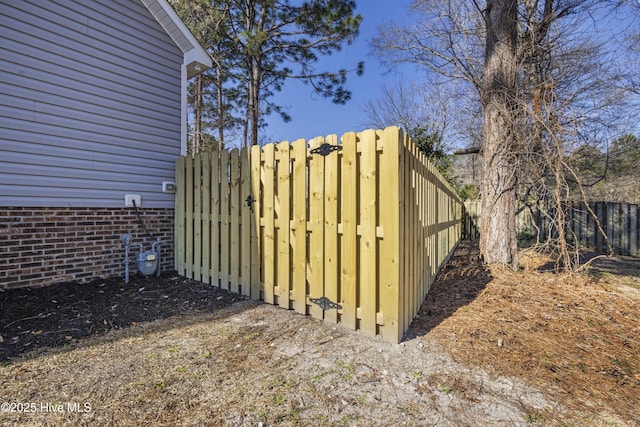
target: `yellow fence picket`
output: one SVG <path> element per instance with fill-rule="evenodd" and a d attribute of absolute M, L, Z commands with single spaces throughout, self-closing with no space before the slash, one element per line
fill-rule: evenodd
<path fill-rule="evenodd" d="M 196 156 L 194 159 L 194 193 L 194 203 L 193 207 L 194 211 L 193 216 L 193 263 L 193 279 L 200 281 L 202 280 L 201 272 L 202 262 L 202 187 L 202 167 L 201 162 L 202 156 Z"/>
<path fill-rule="evenodd" d="M 202 182 L 202 212 L 201 216 L 202 230 L 202 238 L 201 236 L 202 246 L 201 263 L 202 267 L 201 274 L 201 281 L 204 283 L 211 283 L 210 278 L 211 271 L 210 269 L 211 247 L 210 233 L 211 219 L 210 215 L 211 209 L 211 153 L 206 153 L 201 156 L 202 160 L 202 172 L 201 176 Z"/>
<path fill-rule="evenodd" d="M 324 238 L 324 265 L 323 269 L 324 283 L 324 296 L 333 302 L 337 302 L 339 297 L 339 279 L 338 264 L 340 253 L 338 242 L 338 197 L 339 193 L 338 168 L 340 153 L 337 151 L 325 156 L 324 165 L 324 228 L 323 232 Z M 324 311 L 324 319 L 333 323 L 337 323 L 338 312 L 334 309 Z M 331 145 L 337 145 L 337 135 L 331 135 L 326 138 L 325 142 Z"/>
<path fill-rule="evenodd" d="M 229 152 L 225 150 L 220 152 L 220 230 L 220 285 L 222 289 L 229 289 L 229 263 L 230 247 L 229 240 L 230 236 L 229 221 L 229 207 L 230 201 L 229 192 L 230 182 L 229 159 Z"/>
<path fill-rule="evenodd" d="M 230 257 L 229 289 L 235 293 L 239 293 L 240 253 L 240 187 L 239 164 L 239 154 L 237 149 L 230 150 L 230 187 L 229 191 L 230 199 Z"/>
<path fill-rule="evenodd" d="M 309 187 L 309 275 L 309 298 L 320 298 L 324 296 L 324 189 L 324 156 L 316 155 L 311 155 L 309 161 L 309 169 L 308 173 Z M 309 314 L 316 319 L 323 319 L 324 312 L 320 306 L 316 304 L 311 304 L 309 308 Z M 309 150 L 315 149 L 325 142 L 323 137 L 317 137 L 309 142 Z"/>
<path fill-rule="evenodd" d="M 210 233 L 211 239 L 210 248 L 211 284 L 216 287 L 220 287 L 220 247 L 221 243 L 220 238 L 220 152 L 216 151 L 211 154 L 211 175 L 210 179 L 211 185 L 211 224 Z"/>
<path fill-rule="evenodd" d="M 368 130 L 360 134 L 360 170 L 359 177 L 360 181 L 359 208 L 360 215 L 359 226 L 360 230 L 359 253 L 359 275 L 358 296 L 360 312 L 360 328 L 365 332 L 372 335 L 376 335 L 376 312 L 377 290 L 368 285 L 376 282 L 376 267 L 377 263 L 376 244 L 376 228 L 377 224 L 376 211 L 376 135 L 374 130 Z"/>
<path fill-rule="evenodd" d="M 275 203 L 277 234 L 276 288 L 276 292 L 278 299 L 277 304 L 286 308 L 290 308 L 290 276 L 291 272 L 290 257 L 290 201 L 291 197 L 290 190 L 291 189 L 290 182 L 291 173 L 290 158 L 290 151 L 291 145 L 287 142 L 283 142 L 276 145 L 277 183 L 277 197 Z"/>
<path fill-rule="evenodd" d="M 307 222 L 306 217 L 307 209 L 306 205 L 307 195 L 306 177 L 307 165 L 306 166 L 307 157 L 306 140 L 297 140 L 292 145 L 292 151 L 293 163 L 291 175 L 293 192 L 292 197 L 293 216 L 292 220 L 293 226 L 293 237 L 292 244 L 293 248 L 292 261 L 292 281 L 293 285 L 292 289 L 293 309 L 299 313 L 306 314 L 306 298 L 307 292 L 306 277 L 307 255 L 307 231 L 306 226 Z"/>
<path fill-rule="evenodd" d="M 174 265 L 179 275 L 185 276 L 184 260 L 185 256 L 185 239 L 186 235 L 185 228 L 185 221 L 186 193 L 188 190 L 185 180 L 185 169 L 186 157 L 181 157 L 176 161 L 175 172 L 175 176 L 177 188 L 175 199 L 175 220 L 174 243 Z"/>
<path fill-rule="evenodd" d="M 403 174 L 403 185 L 401 190 L 403 193 L 403 198 L 405 202 L 404 209 L 402 213 L 402 222 L 404 225 L 402 240 L 402 282 L 406 284 L 406 290 L 404 293 L 402 303 L 402 311 L 403 315 L 402 322 L 405 327 L 408 325 L 407 319 L 412 293 L 410 268 L 412 255 L 410 246 L 411 242 L 412 229 L 412 225 L 410 221 L 410 213 L 413 201 L 411 187 L 411 177 L 412 157 L 407 145 L 407 140 L 403 138 L 403 145 L 402 147 L 404 163 L 400 169 L 400 173 Z"/>
<path fill-rule="evenodd" d="M 240 192 L 239 196 L 240 206 L 240 250 L 239 254 L 240 258 L 240 286 L 241 294 L 247 296 L 251 296 L 251 287 L 250 283 L 251 277 L 251 263 L 252 259 L 251 254 L 251 227 L 252 205 L 247 202 L 248 198 L 251 194 L 251 181 L 250 168 L 249 149 L 245 147 L 240 151 Z"/>
<path fill-rule="evenodd" d="M 263 184 L 262 202 L 263 216 L 263 237 L 262 246 L 264 263 L 263 266 L 263 297 L 264 301 L 271 304 L 275 304 L 275 268 L 276 264 L 275 251 L 275 241 L 276 237 L 275 228 L 275 196 L 274 191 L 276 183 L 275 178 L 275 161 L 274 144 L 268 144 L 263 149 L 263 156 L 264 160 L 262 184 Z"/>
<path fill-rule="evenodd" d="M 436 231 L 437 222 L 436 209 L 437 187 L 436 182 L 432 180 L 430 184 L 431 189 L 430 194 L 429 212 L 430 220 L 427 230 L 430 237 L 430 273 L 433 278 L 437 273 L 437 244 L 438 246 Z M 430 164 L 429 169 L 430 173 L 433 173 L 433 168 Z"/>
<path fill-rule="evenodd" d="M 357 265 L 357 219 L 358 199 L 357 184 L 358 180 L 357 169 L 357 135 L 350 131 L 342 136 L 342 177 L 341 182 L 342 232 L 340 289 L 341 321 L 347 328 L 356 329 L 357 291 L 357 276 L 358 272 Z"/>
<path fill-rule="evenodd" d="M 415 222 L 416 226 L 415 230 L 416 236 L 415 240 L 416 256 L 416 266 L 415 264 L 416 274 L 415 299 L 414 308 L 417 312 L 421 305 L 425 294 L 424 291 L 425 286 L 424 275 L 424 259 L 422 235 L 424 226 L 423 219 L 424 191 L 424 177 L 423 162 L 424 156 L 416 147 L 415 151 L 416 157 L 415 169 L 416 181 L 416 194 L 415 217 Z"/>
<path fill-rule="evenodd" d="M 250 296 L 255 299 L 261 299 L 261 293 L 260 260 L 260 221 L 262 205 L 260 198 L 261 160 L 261 151 L 259 146 L 252 146 L 250 156 L 250 194 L 253 201 L 253 208 L 251 217 L 250 232 L 250 254 L 251 258 L 250 265 Z"/>
<path fill-rule="evenodd" d="M 409 176 L 408 189 L 409 193 L 408 216 L 407 222 L 411 234 L 408 238 L 408 246 L 406 255 L 409 269 L 407 277 L 409 286 L 405 323 L 410 323 L 410 314 L 414 307 L 415 301 L 415 287 L 416 283 L 415 270 L 416 259 L 415 246 L 415 238 L 413 238 L 416 229 L 415 216 L 416 193 L 415 190 L 415 152 L 412 145 L 408 145 L 407 149 L 409 153 L 408 159 L 409 163 Z"/>
<path fill-rule="evenodd" d="M 400 303 L 403 297 L 404 286 L 397 286 L 401 283 L 400 272 L 401 265 L 400 252 L 400 216 L 402 212 L 401 196 L 402 192 L 398 165 L 400 153 L 400 131 L 396 128 L 389 128 L 382 132 L 381 138 L 384 144 L 380 159 L 380 169 L 379 174 L 381 184 L 378 188 L 379 210 L 380 222 L 383 232 L 380 248 L 379 258 L 386 262 L 380 262 L 379 283 L 379 308 L 382 319 L 380 330 L 383 339 L 393 342 L 399 342 L 404 331 L 402 327 L 403 323 L 399 317 L 400 311 Z"/>
<path fill-rule="evenodd" d="M 185 276 L 189 278 L 193 278 L 193 201 L 194 195 L 193 190 L 194 186 L 193 177 L 194 173 L 193 158 L 189 155 L 186 160 L 186 170 L 185 174 L 186 181 L 186 185 L 189 190 L 186 194 L 186 204 L 185 208 L 186 212 L 185 243 L 185 263 L 186 265 Z"/>

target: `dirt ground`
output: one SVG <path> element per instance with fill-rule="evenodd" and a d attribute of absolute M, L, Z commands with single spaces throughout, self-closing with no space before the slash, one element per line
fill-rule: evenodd
<path fill-rule="evenodd" d="M 241 297 L 170 274 L 157 278 L 134 277 L 126 286 L 121 278 L 80 285 L 71 283 L 41 289 L 0 291 L 0 426 L 110 425 L 343 426 L 461 426 L 512 425 L 639 426 L 640 418 L 640 259 L 610 258 L 594 261 L 589 274 L 568 276 L 541 271 L 549 260 L 531 251 L 523 253 L 521 270 L 487 269 L 478 262 L 477 247 L 464 241 L 437 279 L 402 344 L 394 344 Z"/>

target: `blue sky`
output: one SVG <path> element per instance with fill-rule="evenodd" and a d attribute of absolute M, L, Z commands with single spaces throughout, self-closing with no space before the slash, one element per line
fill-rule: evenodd
<path fill-rule="evenodd" d="M 363 16 L 359 35 L 355 42 L 321 61 L 317 69 L 336 71 L 342 68 L 354 68 L 359 61 L 365 61 L 364 76 L 350 75 L 347 82 L 347 88 L 352 91 L 352 98 L 344 105 L 337 105 L 313 92 L 311 87 L 300 82 L 288 82 L 282 91 L 272 99 L 276 104 L 288 107 L 286 111 L 292 118 L 291 122 L 285 124 L 278 115 L 272 115 L 266 118 L 269 125 L 263 132 L 268 142 L 292 141 L 302 138 L 306 139 L 333 134 L 341 135 L 349 131 L 360 131 L 365 129 L 366 115 L 361 109 L 364 104 L 379 97 L 383 84 L 390 86 L 404 75 L 404 80 L 412 80 L 417 72 L 413 67 L 408 67 L 389 73 L 381 65 L 377 58 L 369 55 L 369 41 L 376 33 L 377 28 L 392 17 L 395 22 L 401 22 L 408 1 L 368 0 L 357 0 L 357 12 Z"/>
<path fill-rule="evenodd" d="M 276 94 L 272 100 L 277 104 L 286 107 L 286 111 L 292 118 L 291 122 L 285 124 L 279 116 L 274 114 L 265 118 L 269 126 L 262 131 L 261 143 L 269 142 L 292 141 L 302 138 L 308 140 L 314 137 L 334 134 L 341 135 L 349 131 L 360 131 L 366 129 L 367 116 L 362 107 L 369 101 L 380 97 L 383 85 L 391 87 L 398 81 L 408 82 L 424 80 L 426 72 L 410 65 L 389 72 L 370 51 L 369 42 L 376 34 L 378 28 L 388 22 L 402 23 L 412 19 L 406 15 L 410 0 L 357 0 L 357 12 L 363 16 L 359 36 L 353 44 L 344 47 L 342 51 L 322 59 L 318 66 L 318 70 L 336 71 L 342 68 L 354 68 L 359 61 L 365 61 L 364 75 L 359 77 L 354 74 L 348 77 L 347 88 L 352 91 L 352 99 L 345 105 L 337 105 L 313 92 L 311 87 L 296 81 L 290 81 L 285 84 L 283 91 Z M 600 21 L 596 19 L 590 23 L 599 22 L 598 29 L 604 37 L 611 37 L 612 33 L 626 29 L 634 29 L 637 22 L 637 16 L 629 13 L 629 9 L 624 9 L 618 13 Z M 627 131 L 637 131 L 640 127 L 639 121 Z"/>

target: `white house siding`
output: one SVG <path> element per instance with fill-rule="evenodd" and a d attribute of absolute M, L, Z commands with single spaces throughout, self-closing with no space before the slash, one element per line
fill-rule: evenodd
<path fill-rule="evenodd" d="M 181 120 L 181 68 L 183 53 L 139 0 L 58 0 L 0 0 L 0 206 L 41 207 L 124 207 L 124 194 L 141 194 L 144 208 L 173 208 L 173 195 L 162 193 L 162 181 L 174 180 L 174 161 L 180 154 Z"/>

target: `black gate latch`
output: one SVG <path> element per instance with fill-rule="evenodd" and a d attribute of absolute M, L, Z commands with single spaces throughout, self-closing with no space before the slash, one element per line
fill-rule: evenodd
<path fill-rule="evenodd" d="M 253 203 L 256 201 L 251 194 L 245 199 L 245 201 L 252 212 L 253 212 Z"/>

